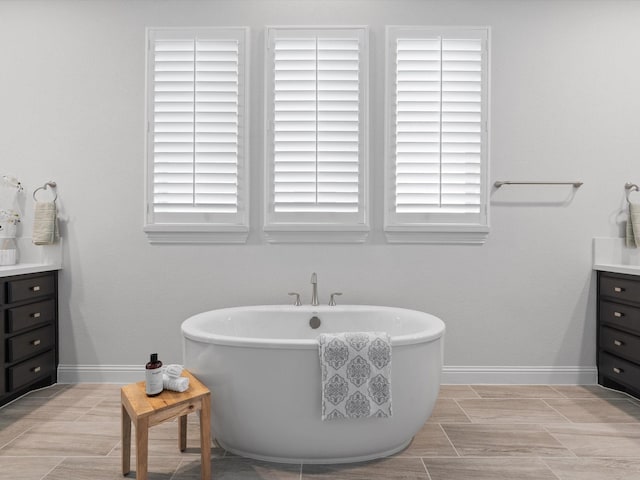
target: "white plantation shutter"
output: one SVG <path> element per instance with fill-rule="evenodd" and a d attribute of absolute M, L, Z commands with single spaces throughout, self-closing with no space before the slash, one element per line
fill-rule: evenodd
<path fill-rule="evenodd" d="M 245 29 L 199 29 L 194 31 L 174 30 L 152 30 L 149 35 L 148 104 L 149 137 L 148 148 L 148 223 L 156 227 L 160 225 L 196 225 L 207 226 L 203 230 L 224 230 L 224 224 L 234 230 L 246 230 L 246 207 L 245 164 L 246 148 L 244 144 L 245 99 Z"/>
<path fill-rule="evenodd" d="M 154 47 L 155 66 L 154 79 L 154 208 L 154 212 L 180 212 L 236 213 L 238 204 L 238 40 L 203 41 L 195 40 L 156 40 Z"/>
<path fill-rule="evenodd" d="M 393 186 L 387 190 L 386 222 L 388 231 L 401 230 L 394 227 L 408 226 L 410 231 L 425 230 L 434 231 L 452 229 L 433 225 L 467 225 L 472 230 L 486 233 L 487 123 L 487 30 L 455 31 L 436 31 L 397 27 L 388 29 L 389 66 L 391 70 L 388 80 L 389 98 L 389 138 L 388 149 L 392 163 L 391 167 Z"/>
<path fill-rule="evenodd" d="M 271 135 L 271 149 L 268 161 L 268 179 L 267 231 L 276 225 L 288 225 L 288 230 L 305 230 L 304 225 L 313 225 L 312 231 L 331 225 L 346 228 L 352 224 L 361 230 L 365 230 L 364 140 L 365 80 L 363 76 L 366 71 L 364 28 L 332 30 L 269 29 L 268 98 L 269 108 L 267 121 Z"/>
<path fill-rule="evenodd" d="M 396 212 L 443 213 L 467 212 L 478 213 L 480 208 L 481 103 L 481 89 L 482 45 L 479 39 L 462 40 L 434 39 L 397 39 L 396 121 Z"/>
<path fill-rule="evenodd" d="M 276 212 L 358 212 L 359 168 L 358 110 L 359 106 L 359 47 L 357 39 L 280 39 L 275 41 L 274 170 L 274 207 Z"/>

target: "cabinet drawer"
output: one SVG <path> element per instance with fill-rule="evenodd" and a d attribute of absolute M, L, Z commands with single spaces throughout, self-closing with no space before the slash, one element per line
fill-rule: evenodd
<path fill-rule="evenodd" d="M 7 342 L 7 361 L 11 363 L 44 351 L 49 349 L 55 344 L 55 333 L 52 324 L 48 326 L 36 329 L 26 333 L 12 337 Z"/>
<path fill-rule="evenodd" d="M 616 382 L 629 386 L 636 390 L 640 390 L 640 366 L 634 364 L 601 351 L 600 355 L 599 374 L 610 378 Z"/>
<path fill-rule="evenodd" d="M 55 366 L 55 358 L 54 351 L 52 350 L 34 358 L 27 360 L 8 369 L 9 390 L 16 390 L 30 383 L 50 375 L 54 372 Z"/>
<path fill-rule="evenodd" d="M 55 318 L 55 300 L 47 300 L 45 301 L 8 309 L 7 314 L 7 325 L 6 332 L 11 333 L 30 328 L 36 325 L 53 321 Z"/>
<path fill-rule="evenodd" d="M 640 308 L 638 308 L 606 301 L 601 301 L 599 316 L 600 322 L 627 330 L 633 331 L 640 334 Z"/>
<path fill-rule="evenodd" d="M 55 290 L 54 274 L 48 274 L 40 276 L 31 277 L 24 279 L 10 280 L 7 284 L 8 303 L 22 301 L 53 294 Z"/>
<path fill-rule="evenodd" d="M 640 281 L 631 279 L 621 278 L 608 276 L 603 274 L 600 278 L 600 283 L 599 292 L 601 296 L 627 301 L 640 302 Z"/>
<path fill-rule="evenodd" d="M 600 342 L 599 347 L 615 355 L 640 364 L 640 337 L 609 328 L 601 326 L 599 342 Z"/>

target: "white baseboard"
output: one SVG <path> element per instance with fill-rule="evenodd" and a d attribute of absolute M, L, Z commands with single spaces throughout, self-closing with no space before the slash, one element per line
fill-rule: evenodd
<path fill-rule="evenodd" d="M 144 380 L 144 365 L 66 365 L 60 364 L 58 367 L 58 383 L 66 384 L 85 383 L 112 383 L 125 384 L 132 383 Z"/>
<path fill-rule="evenodd" d="M 564 366 L 560 367 L 549 366 L 523 367 L 477 366 L 443 366 L 441 384 L 597 384 L 597 367 Z M 140 365 L 59 365 L 58 370 L 58 383 L 120 383 L 124 384 L 144 380 L 144 367 Z"/>
<path fill-rule="evenodd" d="M 521 366 L 517 367 L 487 366 L 443 366 L 441 384 L 575 384 L 584 385 L 597 384 L 597 367 L 563 366 L 558 367 L 552 366 L 539 366 L 533 367 Z"/>

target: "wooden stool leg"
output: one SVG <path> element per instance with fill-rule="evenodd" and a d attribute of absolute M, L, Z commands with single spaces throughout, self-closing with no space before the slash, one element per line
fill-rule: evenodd
<path fill-rule="evenodd" d="M 211 435 L 210 431 L 211 407 L 211 398 L 209 393 L 201 399 L 200 424 L 201 450 L 201 480 L 211 480 Z"/>
<path fill-rule="evenodd" d="M 121 425 L 122 457 L 122 471 L 123 475 L 127 475 L 130 470 L 131 437 L 131 419 L 124 405 L 121 408 Z"/>
<path fill-rule="evenodd" d="M 137 419 L 136 424 L 136 480 L 147 480 L 148 460 L 148 439 L 149 421 L 147 416 L 146 418 Z"/>
<path fill-rule="evenodd" d="M 186 450 L 187 438 L 187 415 L 179 416 L 179 448 L 182 453 Z"/>

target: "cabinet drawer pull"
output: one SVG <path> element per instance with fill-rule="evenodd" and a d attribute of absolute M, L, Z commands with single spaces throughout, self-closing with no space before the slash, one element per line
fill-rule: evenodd
<path fill-rule="evenodd" d="M 39 366 L 35 367 L 32 370 L 33 373 L 39 373 L 41 371 L 41 367 Z"/>
<path fill-rule="evenodd" d="M 41 314 L 40 312 L 36 312 L 29 315 L 33 318 L 38 318 L 42 315 Z"/>
<path fill-rule="evenodd" d="M 33 346 L 37 346 L 41 344 L 41 340 L 39 339 L 35 339 L 37 340 L 33 340 L 31 343 Z"/>
<path fill-rule="evenodd" d="M 613 372 L 617 374 L 621 374 L 624 370 L 617 367 L 613 367 Z"/>
<path fill-rule="evenodd" d="M 613 342 L 615 346 L 622 346 L 624 343 L 622 341 L 618 340 L 614 340 Z"/>
<path fill-rule="evenodd" d="M 615 311 L 613 315 L 618 318 L 624 317 L 624 313 Z"/>
<path fill-rule="evenodd" d="M 40 291 L 41 287 L 38 285 L 34 286 L 33 286 L 29 289 L 32 290 L 33 292 L 37 292 Z"/>

